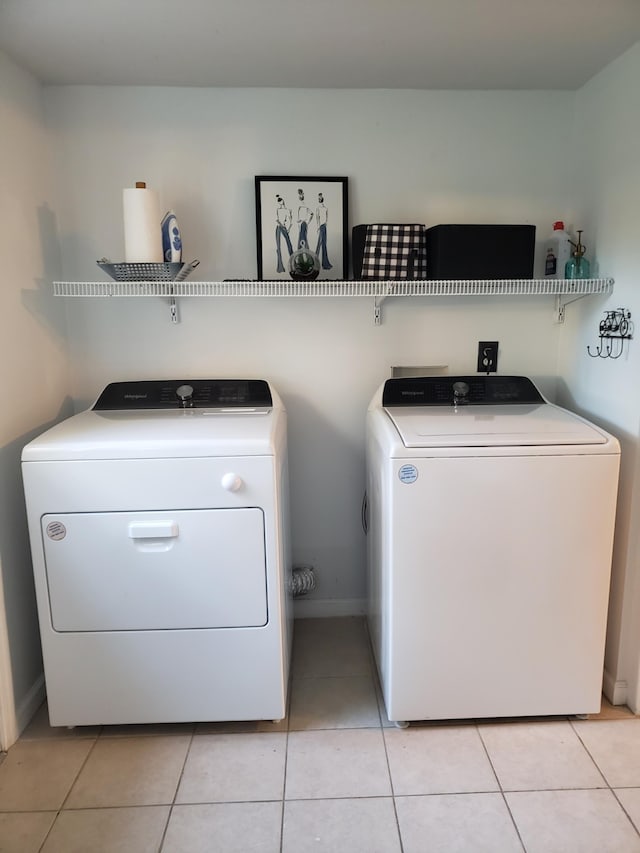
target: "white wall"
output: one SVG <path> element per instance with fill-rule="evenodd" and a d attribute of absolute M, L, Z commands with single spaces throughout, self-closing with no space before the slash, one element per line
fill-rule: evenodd
<path fill-rule="evenodd" d="M 181 224 L 187 257 L 202 260 L 194 279 L 256 278 L 254 174 L 348 175 L 350 183 L 350 224 L 372 221 L 465 222 L 516 222 L 537 224 L 542 241 L 556 218 L 568 216 L 571 93 L 453 93 L 405 91 L 319 91 L 56 87 L 45 92 L 60 185 L 57 196 L 64 275 L 73 281 L 103 278 L 94 261 L 102 256 L 123 259 L 121 190 L 141 179 L 159 191 L 165 209 L 173 207 Z M 383 307 L 383 326 L 374 327 L 370 302 L 357 299 L 183 299 L 181 325 L 171 326 L 163 300 L 67 300 L 77 406 L 86 405 L 108 381 L 127 378 L 249 375 L 269 377 L 279 390 L 289 411 L 294 561 L 315 564 L 318 573 L 317 612 L 357 609 L 364 595 L 364 539 L 359 521 L 364 481 L 364 416 L 369 400 L 393 364 L 447 364 L 451 372 L 475 372 L 478 339 L 500 340 L 500 371 L 538 376 L 548 393 L 554 393 L 558 331 L 552 320 L 553 299 L 515 297 L 499 299 L 388 300 Z"/>
<path fill-rule="evenodd" d="M 60 273 L 56 229 L 55 204 L 52 198 L 49 137 L 43 122 L 42 91 L 39 84 L 0 52 L 0 223 L 2 238 L 0 336 L 0 375 L 3 397 L 0 418 L 0 658 L 0 746 L 9 746 L 43 698 L 42 667 L 20 469 L 20 455 L 23 443 L 70 409 L 64 310 L 51 298 L 50 279 Z"/>
<path fill-rule="evenodd" d="M 575 202 L 574 221 L 585 228 L 584 238 L 602 273 L 615 277 L 615 291 L 609 299 L 585 300 L 569 307 L 559 353 L 560 399 L 611 429 L 622 441 L 621 477 L 605 667 L 609 692 L 627 700 L 636 711 L 640 710 L 640 562 L 639 539 L 640 479 L 638 449 L 640 414 L 640 389 L 638 385 L 640 354 L 636 341 L 626 344 L 623 356 L 616 360 L 589 359 L 585 349 L 598 343 L 597 330 L 604 310 L 622 307 L 629 309 L 639 329 L 640 313 L 638 274 L 640 267 L 639 209 L 640 205 L 640 162 L 637 155 L 640 135 L 640 43 L 610 65 L 578 93 L 575 100 L 575 129 L 571 155 L 574 178 L 571 195 Z"/>

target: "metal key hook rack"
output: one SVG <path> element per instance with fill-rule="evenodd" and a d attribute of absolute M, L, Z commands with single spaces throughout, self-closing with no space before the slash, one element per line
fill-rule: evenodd
<path fill-rule="evenodd" d="M 599 336 L 600 342 L 593 353 L 588 345 L 587 354 L 594 358 L 607 358 L 618 359 L 622 354 L 625 340 L 632 340 L 633 324 L 631 320 L 631 312 L 623 308 L 606 311 L 604 317 L 599 324 Z"/>

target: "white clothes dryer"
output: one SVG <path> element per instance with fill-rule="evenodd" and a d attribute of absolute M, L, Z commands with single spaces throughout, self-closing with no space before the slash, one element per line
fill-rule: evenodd
<path fill-rule="evenodd" d="M 600 710 L 606 624 L 620 448 L 616 438 L 578 416 L 547 402 L 528 378 L 500 376 L 444 377 L 389 379 L 375 394 L 367 414 L 367 453 L 369 626 L 388 717 L 400 724 L 410 720 L 584 714 Z"/>
<path fill-rule="evenodd" d="M 290 579 L 286 410 L 276 392 L 265 380 L 199 380 L 116 382 L 106 388 L 92 408 L 53 427 L 23 448 L 23 472 L 50 720 L 53 726 L 168 722 L 279 719 L 285 717 L 292 630 Z"/>

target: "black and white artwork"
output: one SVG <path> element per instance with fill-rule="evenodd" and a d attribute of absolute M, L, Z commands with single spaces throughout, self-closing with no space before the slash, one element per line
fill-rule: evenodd
<path fill-rule="evenodd" d="M 258 280 L 290 279 L 289 262 L 291 255 L 299 249 L 307 249 L 318 256 L 320 263 L 320 279 L 345 280 L 348 274 L 347 214 L 348 194 L 348 178 L 342 177 L 255 176 Z"/>

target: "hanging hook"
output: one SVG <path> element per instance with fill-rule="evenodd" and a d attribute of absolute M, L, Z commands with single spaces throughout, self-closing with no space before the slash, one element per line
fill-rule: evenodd
<path fill-rule="evenodd" d="M 615 345 L 617 349 L 617 354 L 613 355 L 613 344 L 612 347 L 612 351 L 609 357 L 614 359 L 618 359 L 622 355 L 623 347 L 623 342 L 625 338 L 621 338 L 619 342 Z"/>
<path fill-rule="evenodd" d="M 622 355 L 624 347 L 624 341 L 632 339 L 633 324 L 631 322 L 631 313 L 626 309 L 620 308 L 605 312 L 604 319 L 600 320 L 598 333 L 600 342 L 599 346 L 595 348 L 595 352 L 591 352 L 591 348 L 587 346 L 587 354 L 593 358 L 607 358 L 618 359 Z M 614 340 L 620 342 L 614 344 Z"/>

